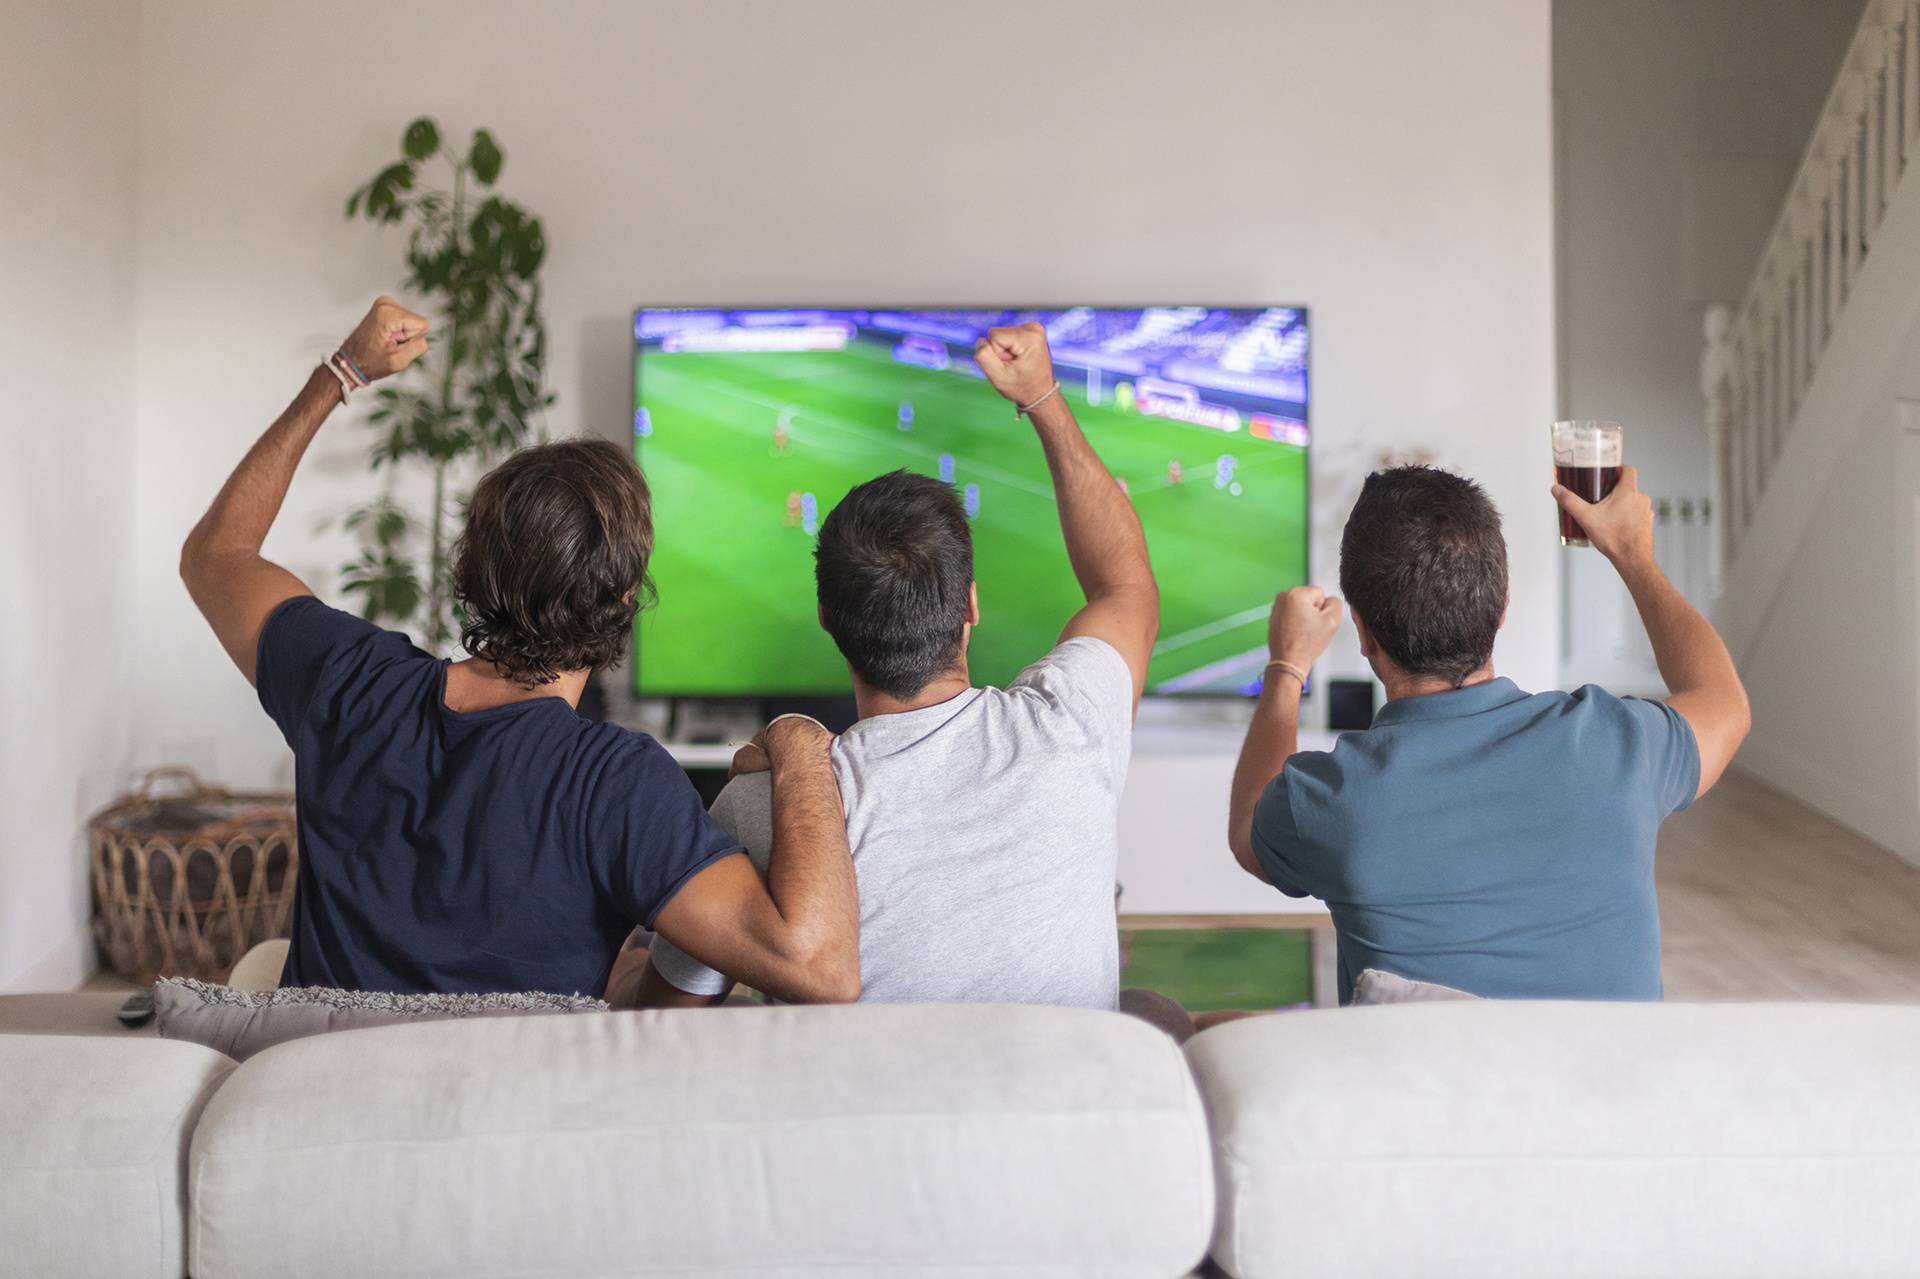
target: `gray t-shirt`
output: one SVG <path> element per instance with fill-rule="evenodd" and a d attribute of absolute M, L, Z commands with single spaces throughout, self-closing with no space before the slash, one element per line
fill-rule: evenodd
<path fill-rule="evenodd" d="M 1062 643 L 1004 689 L 974 688 L 938 705 L 862 720 L 837 739 L 831 753 L 845 808 L 860 901 L 863 1002 L 1007 1002 L 1114 1008 L 1117 999 L 1118 955 L 1114 892 L 1117 852 L 1117 808 L 1130 754 L 1133 680 L 1123 658 L 1103 640 L 1082 636 Z M 763 773 L 736 778 L 717 798 L 711 814 L 765 870 L 772 840 L 770 779 Z M 689 993 L 718 994 L 729 980 L 656 937 L 651 960 L 664 978 Z"/>

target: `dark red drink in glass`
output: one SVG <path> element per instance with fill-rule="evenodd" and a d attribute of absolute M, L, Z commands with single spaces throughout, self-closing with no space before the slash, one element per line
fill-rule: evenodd
<path fill-rule="evenodd" d="M 1552 424 L 1552 441 L 1556 478 L 1559 484 L 1592 504 L 1608 496 L 1618 482 L 1622 468 L 1622 429 L 1618 423 L 1594 421 L 1567 421 Z M 1560 513 L 1560 540 L 1563 545 L 1587 547 L 1590 543 L 1572 515 L 1562 509 Z"/>

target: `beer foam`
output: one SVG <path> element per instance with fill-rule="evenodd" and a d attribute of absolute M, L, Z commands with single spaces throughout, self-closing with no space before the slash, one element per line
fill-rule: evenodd
<path fill-rule="evenodd" d="M 1622 437 L 1618 429 L 1606 429 L 1587 423 L 1556 423 L 1553 430 L 1553 448 L 1556 464 L 1577 467 L 1619 467 L 1622 463 Z"/>

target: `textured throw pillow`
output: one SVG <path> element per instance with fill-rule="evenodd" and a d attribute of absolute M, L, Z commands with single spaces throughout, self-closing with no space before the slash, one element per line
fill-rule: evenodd
<path fill-rule="evenodd" d="M 1355 983 L 1352 1001 L 1352 1006 L 1438 1001 L 1473 1000 L 1479 997 L 1452 987 L 1405 978 L 1383 970 L 1370 968 L 1362 971 Z"/>
<path fill-rule="evenodd" d="M 275 1044 L 324 1032 L 409 1022 L 474 1017 L 609 1011 L 609 1005 L 596 998 L 538 993 L 402 995 L 311 987 L 252 992 L 183 978 L 165 978 L 154 983 L 156 1027 L 160 1037 L 193 1041 L 240 1061 Z"/>

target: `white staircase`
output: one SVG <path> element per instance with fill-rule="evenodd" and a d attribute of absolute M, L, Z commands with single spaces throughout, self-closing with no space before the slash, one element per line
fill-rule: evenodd
<path fill-rule="evenodd" d="M 1715 470 L 1716 618 L 1754 695 L 1755 730 L 1740 763 L 1898 851 L 1920 862 L 1920 629 L 1912 600 L 1920 586 L 1920 434 L 1920 220 L 1920 40 L 1920 0 L 1871 0 L 1745 296 L 1738 307 L 1709 310 L 1703 376 Z"/>

